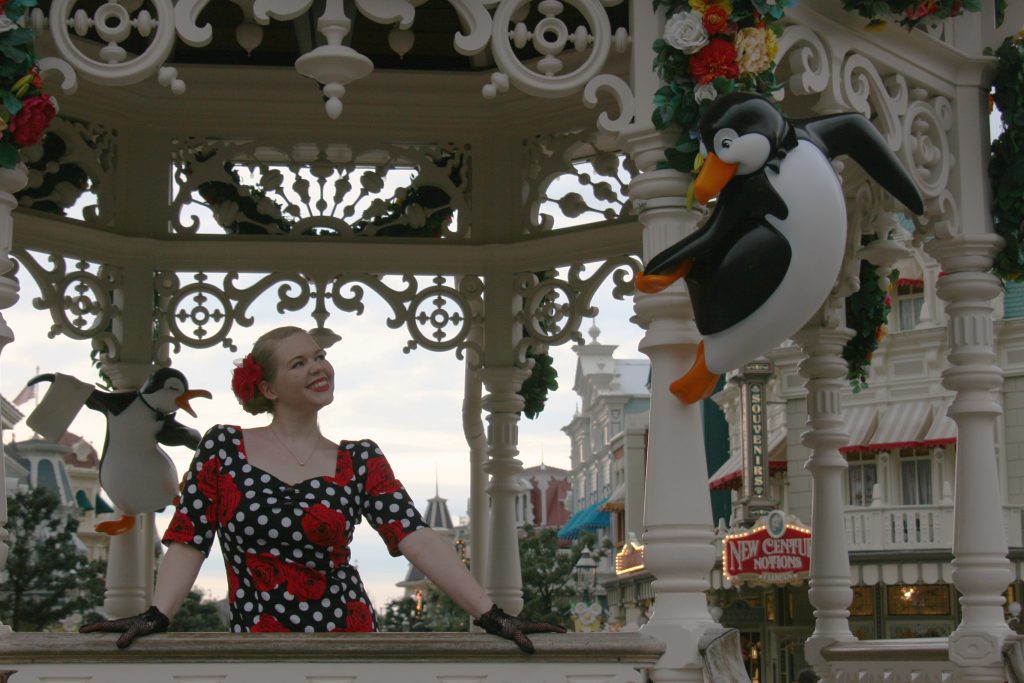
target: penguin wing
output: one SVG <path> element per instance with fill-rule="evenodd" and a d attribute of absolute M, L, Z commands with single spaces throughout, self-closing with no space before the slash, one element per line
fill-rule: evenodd
<path fill-rule="evenodd" d="M 194 450 L 198 445 L 201 439 L 201 435 L 198 431 L 180 423 L 171 415 L 165 418 L 161 429 L 156 436 L 156 440 L 163 445 L 174 446 L 185 446 Z"/>
<path fill-rule="evenodd" d="M 26 387 L 34 385 L 41 382 L 54 382 L 57 376 L 53 373 L 44 373 L 46 374 L 41 374 L 31 379 L 26 383 Z"/>
<path fill-rule="evenodd" d="M 757 225 L 762 225 L 765 217 L 771 215 L 783 220 L 788 216 L 788 208 L 763 171 L 752 174 L 735 177 L 722 191 L 711 216 L 702 228 L 654 256 L 644 268 L 644 274 L 657 274 L 672 270 L 675 266 L 684 261 L 723 253 L 748 230 Z"/>
<path fill-rule="evenodd" d="M 846 113 L 794 122 L 799 136 L 815 144 L 830 159 L 843 154 L 849 155 L 879 184 L 916 215 L 924 213 L 923 201 L 912 179 L 878 130 L 862 114 Z"/>
<path fill-rule="evenodd" d="M 89 408 L 108 415 L 117 415 L 124 411 L 133 401 L 137 399 L 137 393 L 133 391 L 129 392 L 106 392 L 98 390 L 94 390 L 87 400 L 85 405 Z"/>

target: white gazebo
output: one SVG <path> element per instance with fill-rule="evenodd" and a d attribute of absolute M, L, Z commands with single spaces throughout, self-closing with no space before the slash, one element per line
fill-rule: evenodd
<path fill-rule="evenodd" d="M 59 333 L 90 342 L 116 388 L 133 389 L 180 348 L 230 345 L 258 295 L 276 293 L 280 311 L 313 310 L 309 326 L 325 344 L 337 338 L 331 324 L 375 296 L 391 307 L 390 326 L 406 330 L 415 353 L 457 353 L 466 356 L 466 427 L 473 491 L 473 548 L 482 582 L 497 603 L 513 614 L 523 605 L 516 536 L 517 429 L 531 354 L 576 339 L 596 288 L 610 280 L 626 296 L 641 262 L 694 230 L 705 212 L 686 203 L 690 177 L 660 164 L 679 133 L 655 130 L 653 49 L 666 18 L 649 0 L 353 0 L 126 0 L 106 3 L 51 0 L 25 18 L 39 34 L 38 54 L 61 109 L 46 144 L 24 153 L 30 170 L 0 170 L 0 310 L 17 302 L 19 278 L 34 278 Z M 1024 4 L 1012 1 L 1001 29 L 995 27 L 995 0 L 983 0 L 981 10 L 919 29 L 864 32 L 865 19 L 843 10 L 841 0 L 805 0 L 787 10 L 777 58 L 782 108 L 791 118 L 854 110 L 869 116 L 913 175 L 928 208 L 915 233 L 944 270 L 938 293 L 947 303 L 950 350 L 945 385 L 957 395 L 950 412 L 958 427 L 953 580 L 962 597 L 963 620 L 949 639 L 856 642 L 847 623 L 852 592 L 841 505 L 843 342 L 852 334 L 843 321 L 843 297 L 855 289 L 860 258 L 891 264 L 902 252 L 885 248 L 896 205 L 851 163 L 842 170 L 850 227 L 848 260 L 830 299 L 798 335 L 810 419 L 802 442 L 811 450 L 814 543 L 810 593 L 817 626 L 806 646 L 808 659 L 825 681 L 1000 681 L 1018 642 L 1004 621 L 1002 594 L 1010 580 L 992 430 L 1001 410 L 991 393 L 1002 381 L 992 350 L 991 302 L 1001 284 L 988 270 L 1000 245 L 989 214 L 987 93 L 995 62 L 983 52 L 1024 23 Z M 16 681 L 208 681 L 511 680 L 702 681 L 701 635 L 716 626 L 704 596 L 715 557 L 700 409 L 677 402 L 666 386 L 690 366 L 699 340 L 684 284 L 637 298 L 634 306 L 653 373 L 644 537 L 646 567 L 655 577 L 656 612 L 639 633 L 536 637 L 538 655 L 523 659 L 511 644 L 480 635 L 224 636 L 171 635 L 147 639 L 118 654 L 109 642 L 63 634 L 6 634 L 0 641 L 0 664 Z M 137 613 L 147 606 L 150 540 L 141 533 L 118 537 L 111 546 L 106 610 L 115 616 Z M 86 177 L 91 191 L 80 220 L 64 216 Z M 868 253 L 859 250 L 865 232 L 882 237 Z M 18 335 L 0 320 L 0 346 Z M 218 227 L 194 219 L 208 207 Z M 556 230 L 556 214 L 577 225 Z"/>

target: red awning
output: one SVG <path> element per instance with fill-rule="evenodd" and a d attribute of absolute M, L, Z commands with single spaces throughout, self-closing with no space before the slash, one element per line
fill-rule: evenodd
<path fill-rule="evenodd" d="M 713 490 L 737 489 L 742 486 L 742 453 L 735 453 L 710 477 L 709 488 Z M 768 447 L 769 474 L 787 470 L 787 461 L 785 444 L 786 430 L 780 429 L 770 435 Z"/>

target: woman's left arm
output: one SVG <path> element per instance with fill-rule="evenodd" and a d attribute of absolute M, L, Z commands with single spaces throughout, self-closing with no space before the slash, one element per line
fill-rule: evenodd
<path fill-rule="evenodd" d="M 464 610 L 476 619 L 491 608 L 492 602 L 482 587 L 461 561 L 449 542 L 429 528 L 421 528 L 406 537 L 398 544 L 398 548 L 404 556 L 428 578 L 433 584 L 450 597 Z"/>
<path fill-rule="evenodd" d="M 473 617 L 474 623 L 488 632 L 513 641 L 526 653 L 532 653 L 535 649 L 526 634 L 547 632 L 564 633 L 566 629 L 551 624 L 532 622 L 505 613 L 487 596 L 483 588 L 462 563 L 449 543 L 430 528 L 421 528 L 407 536 L 398 543 L 398 550 L 433 583 Z"/>

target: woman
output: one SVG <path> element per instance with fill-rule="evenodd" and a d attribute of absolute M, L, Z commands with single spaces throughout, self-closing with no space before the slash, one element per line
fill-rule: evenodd
<path fill-rule="evenodd" d="M 368 440 L 333 442 L 320 435 L 317 413 L 334 399 L 334 371 L 317 341 L 298 327 L 280 327 L 263 335 L 233 375 L 232 388 L 246 412 L 272 414 L 269 426 L 252 429 L 218 425 L 207 432 L 185 477 L 180 503 L 162 541 L 169 547 L 162 560 L 151 607 L 141 615 L 84 626 L 80 632 L 119 631 L 118 647 L 127 647 L 135 637 L 165 631 L 195 581 L 215 535 L 219 536 L 227 570 L 233 632 L 376 631 L 376 618 L 356 569 L 349 564 L 348 547 L 355 525 L 364 516 L 379 533 L 394 556 L 403 555 L 474 618 L 474 623 L 490 632 L 515 641 L 524 652 L 534 651 L 526 632 L 565 632 L 558 626 L 528 622 L 505 613 L 492 603 L 447 542 L 426 525 L 375 443 Z"/>

